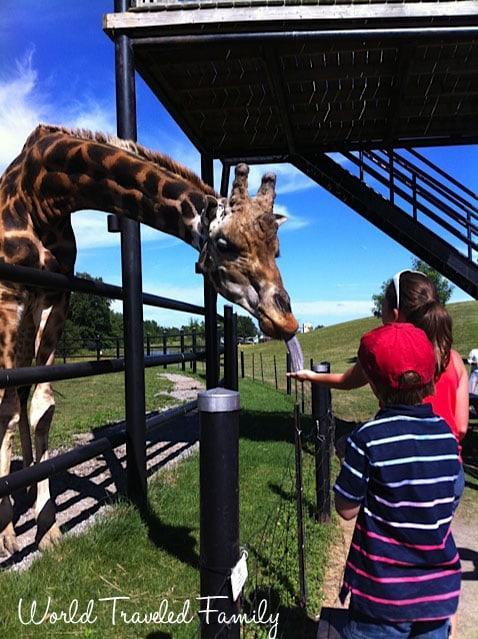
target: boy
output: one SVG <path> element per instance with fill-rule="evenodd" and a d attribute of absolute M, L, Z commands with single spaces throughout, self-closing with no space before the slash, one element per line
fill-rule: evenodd
<path fill-rule="evenodd" d="M 342 602 L 350 592 L 349 620 L 343 631 L 343 639 L 405 639 L 411 637 L 423 639 L 447 639 L 449 632 L 449 618 L 456 612 L 460 587 L 460 561 L 450 529 L 454 500 L 454 484 L 460 468 L 456 439 L 445 421 L 433 414 L 430 404 L 421 404 L 423 398 L 433 393 L 435 358 L 433 346 L 423 331 L 408 323 L 389 323 L 362 336 L 358 358 L 381 407 L 374 420 L 359 426 L 348 439 L 342 468 L 334 488 L 336 510 L 347 521 L 358 515 L 346 566 L 341 596 Z"/>

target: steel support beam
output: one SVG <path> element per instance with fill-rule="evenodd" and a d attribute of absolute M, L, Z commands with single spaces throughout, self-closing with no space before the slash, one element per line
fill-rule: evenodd
<path fill-rule="evenodd" d="M 146 448 L 145 395 L 143 333 L 142 282 L 140 232 L 140 223 L 124 217 L 121 221 L 121 248 L 123 289 L 124 293 L 123 306 L 125 350 L 125 409 L 127 428 L 126 450 L 127 462 L 127 496 L 141 509 L 145 509 L 147 502 Z M 133 50 L 128 36 L 119 34 L 115 38 L 116 100 L 117 122 L 117 133 L 120 138 L 137 140 L 135 83 Z M 125 12 L 129 7 L 129 0 L 115 0 L 115 12 Z"/>

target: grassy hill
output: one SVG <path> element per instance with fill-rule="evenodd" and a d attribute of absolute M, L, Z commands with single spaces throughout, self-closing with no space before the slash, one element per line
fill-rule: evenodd
<path fill-rule="evenodd" d="M 369 317 L 327 327 L 299 336 L 307 367 L 311 357 L 315 362 L 326 361 L 330 362 L 332 372 L 343 372 L 352 364 L 356 355 L 361 335 L 382 323 L 377 318 Z M 279 387 L 285 388 L 285 346 L 280 342 L 275 341 L 267 343 L 240 347 L 244 352 L 246 376 L 252 376 L 252 354 L 254 354 L 254 378 L 261 379 L 261 360 L 265 381 L 275 384 L 274 365 L 274 355 L 278 372 Z M 471 349 L 478 346 L 478 301 L 448 304 L 447 308 L 453 319 L 454 348 L 465 358 Z M 334 412 L 343 419 L 360 420 L 366 418 L 376 410 L 376 401 L 368 387 L 349 392 L 333 391 Z"/>

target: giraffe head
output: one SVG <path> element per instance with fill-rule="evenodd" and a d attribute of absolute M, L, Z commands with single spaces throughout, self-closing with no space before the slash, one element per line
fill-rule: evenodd
<path fill-rule="evenodd" d="M 226 298 L 242 306 L 256 318 L 265 334 L 275 338 L 290 338 L 297 330 L 298 324 L 292 312 L 289 297 L 284 287 L 276 262 L 279 252 L 277 233 L 279 226 L 286 221 L 286 217 L 273 212 L 275 193 L 275 175 L 269 173 L 263 176 L 261 185 L 256 195 L 252 197 L 248 194 L 247 183 L 249 169 L 246 164 L 239 164 L 236 168 L 230 199 L 219 199 L 216 205 L 208 206 L 203 216 L 203 228 L 207 230 L 206 239 L 199 262 L 200 267 L 209 277 L 218 292 Z"/>

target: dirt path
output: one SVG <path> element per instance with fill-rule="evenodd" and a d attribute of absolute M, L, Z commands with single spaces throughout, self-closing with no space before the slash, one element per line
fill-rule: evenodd
<path fill-rule="evenodd" d="M 95 520 L 117 497 L 118 493 L 124 492 L 124 471 L 126 463 L 126 446 L 122 445 L 98 457 L 56 475 L 50 482 L 51 492 L 57 507 L 57 520 L 63 533 L 80 533 L 87 529 Z M 170 422 L 157 429 L 147 442 L 147 466 L 148 478 L 159 470 L 177 463 L 195 450 L 198 444 L 198 414 L 194 412 Z M 35 541 L 36 528 L 31 501 L 24 490 L 13 494 L 14 514 L 14 524 L 21 550 L 10 557 L 0 557 L 0 568 L 10 568 L 16 570 L 28 568 L 39 553 Z M 173 389 L 169 394 L 177 400 L 177 405 L 197 398 L 197 392 L 205 387 L 197 380 L 178 374 L 164 373 L 164 377 L 174 383 Z M 76 440 L 82 444 L 118 431 L 125 425 L 120 423 L 97 429 L 93 433 L 79 435 Z M 15 458 L 12 465 L 12 471 L 20 469 L 22 465 L 21 458 Z M 49 451 L 51 457 L 65 451 L 59 449 Z"/>

